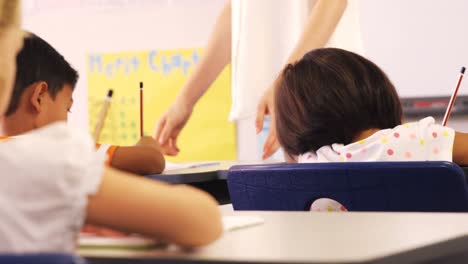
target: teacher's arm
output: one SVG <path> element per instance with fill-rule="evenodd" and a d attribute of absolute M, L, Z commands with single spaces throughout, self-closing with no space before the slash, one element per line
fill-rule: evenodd
<path fill-rule="evenodd" d="M 177 97 L 174 102 L 158 121 L 156 125 L 154 137 L 158 140 L 161 147 L 166 155 L 177 155 L 180 150 L 177 145 L 177 139 L 180 132 L 186 124 L 191 115 L 194 107 L 197 102 L 208 89 L 225 67 L 231 61 L 231 4 L 228 0 L 217 19 L 215 27 L 211 35 L 201 60 Z"/>

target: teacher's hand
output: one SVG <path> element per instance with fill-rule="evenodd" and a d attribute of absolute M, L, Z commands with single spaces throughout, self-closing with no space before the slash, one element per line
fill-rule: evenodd
<path fill-rule="evenodd" d="M 182 102 L 182 100 L 177 99 L 162 116 L 159 120 L 156 125 L 154 136 L 159 143 L 162 150 L 165 155 L 176 156 L 180 151 L 177 145 L 177 139 L 180 132 L 186 124 L 194 108 L 187 104 Z"/>
<path fill-rule="evenodd" d="M 256 124 L 257 135 L 263 129 L 264 119 L 266 115 L 270 115 L 270 127 L 268 135 L 263 148 L 263 152 L 262 159 L 266 159 L 273 155 L 279 148 L 280 146 L 276 136 L 275 122 L 274 99 L 274 86 L 272 86 L 266 90 L 264 94 L 260 100 L 257 111 Z"/>

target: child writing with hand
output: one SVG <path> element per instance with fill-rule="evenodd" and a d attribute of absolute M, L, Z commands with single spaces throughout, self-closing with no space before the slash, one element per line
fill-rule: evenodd
<path fill-rule="evenodd" d="M 10 103 L 2 124 L 3 132 L 5 136 L 16 136 L 58 121 L 66 121 L 73 102 L 72 96 L 78 77 L 78 73 L 55 49 L 42 39 L 29 33 L 24 40 L 24 46 L 17 58 L 17 74 Z M 150 137 L 143 137 L 135 146 L 121 147 L 100 145 L 98 151 L 107 153 L 107 164 L 118 169 L 139 174 L 152 174 L 161 173 L 164 169 L 165 161 L 157 142 Z"/>
<path fill-rule="evenodd" d="M 33 252 L 73 252 L 75 248 L 76 236 L 84 222 L 108 227 L 127 232 L 133 232 L 185 246 L 200 246 L 211 242 L 219 237 L 222 231 L 220 215 L 215 200 L 202 191 L 186 186 L 173 186 L 139 177 L 113 169 L 104 167 L 104 158 L 94 151 L 94 144 L 88 135 L 79 133 L 71 129 L 63 122 L 55 122 L 0 143 L 0 168 L 2 180 L 0 187 L 0 213 L 2 217 L 0 224 L 0 252 L 16 253 Z M 19 0 L 0 0 L 0 64 L 2 68 L 0 75 L 0 115 L 4 115 L 11 97 L 15 68 L 15 57 L 23 42 L 23 36 L 19 26 Z M 41 106 L 49 99 L 46 95 L 40 99 Z"/>

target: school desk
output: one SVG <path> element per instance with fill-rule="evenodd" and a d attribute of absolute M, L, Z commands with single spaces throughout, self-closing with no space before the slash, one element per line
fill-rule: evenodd
<path fill-rule="evenodd" d="M 225 204 L 230 203 L 230 199 L 226 181 L 229 168 L 235 165 L 244 164 L 242 165 L 253 164 L 261 164 L 266 163 L 261 161 L 248 162 L 228 161 L 220 161 L 219 164 L 207 166 L 203 165 L 199 167 L 185 168 L 167 171 L 162 174 L 147 175 L 146 177 L 174 184 L 187 184 L 201 189 L 209 193 L 221 204 Z"/>
<path fill-rule="evenodd" d="M 242 163 L 234 161 L 224 161 L 217 165 L 204 166 L 196 168 L 188 168 L 168 171 L 161 174 L 147 175 L 146 177 L 153 179 L 175 184 L 188 184 L 205 191 L 211 194 L 221 205 L 231 203 L 231 201 L 226 181 L 229 168 L 235 165 L 243 164 L 244 165 L 257 163 L 258 164 L 263 162 L 242 162 Z M 468 167 L 461 167 L 466 175 L 468 176 Z"/>
<path fill-rule="evenodd" d="M 230 203 L 230 199 L 226 181 L 228 171 L 230 167 L 236 164 L 236 162 L 228 162 L 221 162 L 217 165 L 204 166 L 192 168 L 179 169 L 167 171 L 162 174 L 147 175 L 146 177 L 174 184 L 187 184 L 203 190 L 209 193 L 217 200 L 219 204 L 225 204 Z"/>
<path fill-rule="evenodd" d="M 320 213 L 298 212 L 265 212 L 253 211 L 224 213 L 224 215 L 245 215 L 258 216 L 264 219 L 264 224 L 227 232 L 217 241 L 205 247 L 189 250 L 171 246 L 145 251 L 103 250 L 80 250 L 78 254 L 97 264 L 149 263 L 343 263 L 468 263 L 468 214 L 396 213 Z"/>
<path fill-rule="evenodd" d="M 170 183 L 179 184 L 186 184 L 204 182 L 216 180 L 226 180 L 229 168 L 235 165 L 262 164 L 266 164 L 261 162 L 251 162 L 243 163 L 245 162 L 227 161 L 223 161 L 216 165 L 212 165 L 192 168 L 186 168 L 168 171 L 161 174 L 156 174 L 146 175 L 146 177 L 153 179 L 159 180 Z M 466 175 L 468 175 L 468 166 L 461 166 Z"/>
<path fill-rule="evenodd" d="M 195 167 L 177 169 L 165 171 L 164 173 L 160 174 L 147 175 L 147 177 L 154 179 L 161 180 L 170 183 L 181 184 L 201 182 L 204 182 L 222 179 L 225 180 L 227 177 L 227 172 L 229 168 L 239 163 L 238 162 L 232 161 L 223 161 L 218 164 L 212 165 L 203 165 L 199 167 Z"/>

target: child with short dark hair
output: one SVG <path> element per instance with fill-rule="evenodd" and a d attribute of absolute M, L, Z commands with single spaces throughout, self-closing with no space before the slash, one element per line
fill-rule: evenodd
<path fill-rule="evenodd" d="M 17 64 L 16 79 L 10 103 L 2 124 L 4 136 L 16 136 L 58 121 L 66 121 L 73 102 L 72 95 L 78 79 L 78 74 L 58 51 L 38 36 L 28 33 L 24 40 L 23 48 L 17 56 Z M 98 145 L 99 151 L 107 152 L 107 164 L 115 168 L 139 174 L 154 174 L 163 172 L 165 161 L 157 141 L 149 137 L 144 137 L 134 146 L 127 146 L 123 147 Z"/>
<path fill-rule="evenodd" d="M 71 253 L 75 251 L 77 234 L 84 223 L 99 225 L 126 232 L 139 233 L 148 237 L 185 246 L 198 246 L 206 244 L 218 238 L 222 232 L 221 217 L 215 200 L 209 195 L 193 187 L 170 185 L 116 170 L 104 166 L 104 157 L 96 152 L 90 137 L 84 133 L 70 129 L 64 122 L 59 121 L 30 131 L 18 137 L 13 137 L 0 143 L 0 167 L 2 182 L 0 186 L 0 214 L 2 218 L 0 225 L 0 252 L 13 253 L 52 252 L 66 252 Z M 0 116 L 4 116 L 12 91 L 15 68 L 15 56 L 21 48 L 22 36 L 18 23 L 11 25 L 5 19 L 5 13 L 12 16 L 12 9 L 19 8 L 20 3 L 16 0 L 0 0 L 0 101 Z M 54 101 L 51 94 L 43 90 L 30 89 L 31 94 L 37 92 L 37 96 L 32 96 L 31 111 L 37 111 L 38 107 L 66 107 L 70 102 L 66 100 Z M 39 81 L 39 87 L 47 88 L 43 81 Z M 56 97 L 60 96 L 58 91 Z"/>
<path fill-rule="evenodd" d="M 402 115 L 402 107 L 395 88 L 383 71 L 375 64 L 361 56 L 344 50 L 328 48 L 311 51 L 296 63 L 287 65 L 278 80 L 275 92 L 276 116 L 276 124 L 279 142 L 287 153 L 298 162 L 380 161 L 414 161 L 437 160 L 453 161 L 459 164 L 468 164 L 468 134 L 456 132 L 453 129 L 436 124 L 431 116 L 417 122 L 401 125 Z"/>

